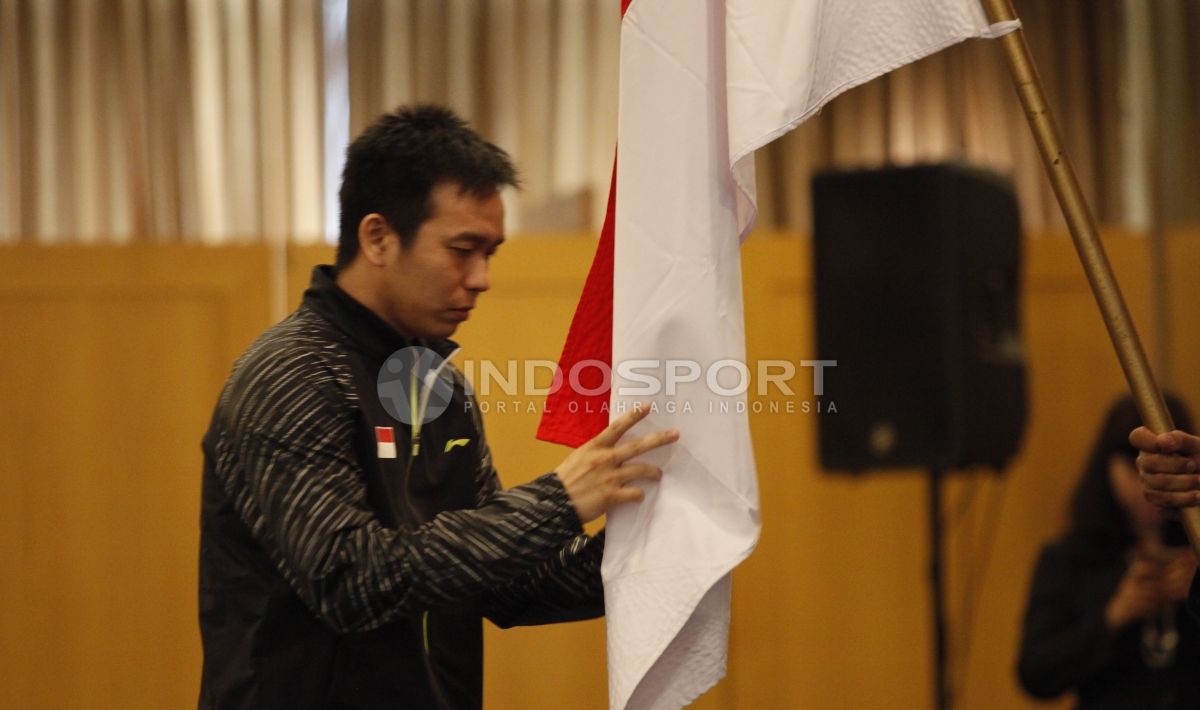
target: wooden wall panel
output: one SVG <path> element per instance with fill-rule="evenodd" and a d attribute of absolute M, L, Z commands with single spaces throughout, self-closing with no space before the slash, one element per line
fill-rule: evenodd
<path fill-rule="evenodd" d="M 20 249 L 0 251 L 8 277 L 0 289 L 0 451 L 0 484 L 0 551 L 13 567 L 0 588 L 0 707 L 179 707 L 194 703 L 200 656 L 194 613 L 200 438 L 231 361 L 268 322 L 265 249 Z M 919 470 L 839 477 L 818 470 L 814 449 L 816 413 L 792 412 L 751 416 L 762 492 L 764 531 L 758 551 L 736 573 L 729 677 L 696 708 L 794 707 L 929 707 L 932 702 L 928 592 L 925 478 Z M 946 494 L 954 515 L 947 544 L 959 705 L 981 710 L 1038 707 L 1016 689 L 1012 671 L 1018 627 L 1036 549 L 1060 528 L 1066 503 L 1102 409 L 1124 386 L 1070 244 L 1065 238 L 1028 239 L 1022 305 L 1030 357 L 1030 425 L 1021 455 L 1005 475 L 956 475 Z M 519 239 L 505 245 L 494 263 L 493 289 L 458 335 L 464 349 L 459 363 L 556 358 L 596 242 L 579 239 Z M 603 621 L 551 627 L 487 632 L 486 699 L 491 710 L 532 707 L 601 708 L 607 706 Z M 812 358 L 811 269 L 806 239 L 757 234 L 744 246 L 748 345 L 750 358 Z M 520 483 L 555 467 L 567 450 L 533 440 L 541 397 L 492 391 L 486 398 L 489 437 L 506 485 Z M 1186 278 L 1200 261 L 1200 239 L 1172 242 L 1177 390 L 1200 404 L 1200 379 L 1193 364 L 1197 329 Z M 1136 237 L 1115 234 L 1108 244 L 1135 317 L 1142 323 L 1150 307 L 1145 243 Z M 294 249 L 289 256 L 289 309 L 297 303 L 312 264 L 332 258 L 331 247 Z M 973 568 L 976 594 L 969 649 L 963 638 L 967 570 Z M 794 404 L 813 399 L 808 383 L 798 377 Z"/>
<path fill-rule="evenodd" d="M 1167 344 L 1172 377 L 1168 384 L 1179 392 L 1191 406 L 1194 421 L 1200 420 L 1200 303 L 1195 280 L 1200 270 L 1200 225 L 1168 232 L 1166 241 L 1167 281 L 1165 285 L 1167 308 L 1166 319 L 1168 335 Z"/>
<path fill-rule="evenodd" d="M 0 553 L 9 567 L 0 586 L 0 708 L 141 708 L 186 707 L 195 703 L 200 657 L 196 620 L 196 580 L 200 468 L 199 439 L 230 360 L 265 323 L 266 305 L 254 249 L 38 249 L 22 247 L 0 251 L 7 277 L 0 287 L 0 320 L 5 334 L 0 354 L 0 452 Z"/>

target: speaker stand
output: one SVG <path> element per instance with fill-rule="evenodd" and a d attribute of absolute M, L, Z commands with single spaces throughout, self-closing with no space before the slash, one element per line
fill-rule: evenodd
<path fill-rule="evenodd" d="M 945 613 L 943 554 L 943 530 L 941 512 L 941 490 L 945 471 L 939 467 L 935 466 L 930 469 L 928 494 L 930 548 L 930 564 L 929 568 L 933 622 L 935 697 L 935 710 L 949 710 L 952 705 L 951 690 L 948 685 L 946 667 L 946 641 L 947 633 Z"/>

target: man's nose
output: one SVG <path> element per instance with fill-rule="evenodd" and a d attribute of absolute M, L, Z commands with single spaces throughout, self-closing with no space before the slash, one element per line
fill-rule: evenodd
<path fill-rule="evenodd" d="M 490 279 L 488 258 L 481 256 L 471 260 L 466 278 L 465 285 L 468 290 L 479 292 L 487 291 L 490 287 Z"/>

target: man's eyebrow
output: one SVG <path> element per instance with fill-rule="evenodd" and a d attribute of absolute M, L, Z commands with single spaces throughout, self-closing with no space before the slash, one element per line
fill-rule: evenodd
<path fill-rule="evenodd" d="M 505 238 L 502 234 L 498 240 L 488 236 L 472 232 L 461 232 L 450 237 L 450 241 L 469 241 L 477 245 L 482 244 L 491 244 L 496 247 L 505 242 Z"/>

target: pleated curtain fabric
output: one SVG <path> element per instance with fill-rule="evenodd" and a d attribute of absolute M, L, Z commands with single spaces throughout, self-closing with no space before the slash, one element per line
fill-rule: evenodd
<path fill-rule="evenodd" d="M 324 239 L 322 0 L 0 0 L 0 243 L 237 243 L 280 240 L 312 244 Z M 447 102 L 518 158 L 526 189 L 509 197 L 513 233 L 594 233 L 602 222 L 615 142 L 619 14 L 616 0 L 348 0 L 351 133 L 383 111 L 411 101 Z M 1103 224 L 1145 228 L 1151 219 L 1168 224 L 1200 221 L 1200 167 L 1190 158 L 1200 147 L 1200 56 L 1188 39 L 1200 34 L 1200 5 L 1182 0 L 1016 0 L 1016 5 L 1086 193 Z M 809 179 L 821 168 L 958 159 L 987 165 L 1015 176 L 1026 229 L 1035 233 L 1061 229 L 1061 219 L 997 48 L 967 44 L 923 60 L 841 96 L 818 116 L 758 155 L 759 227 L 807 232 L 810 226 Z"/>

